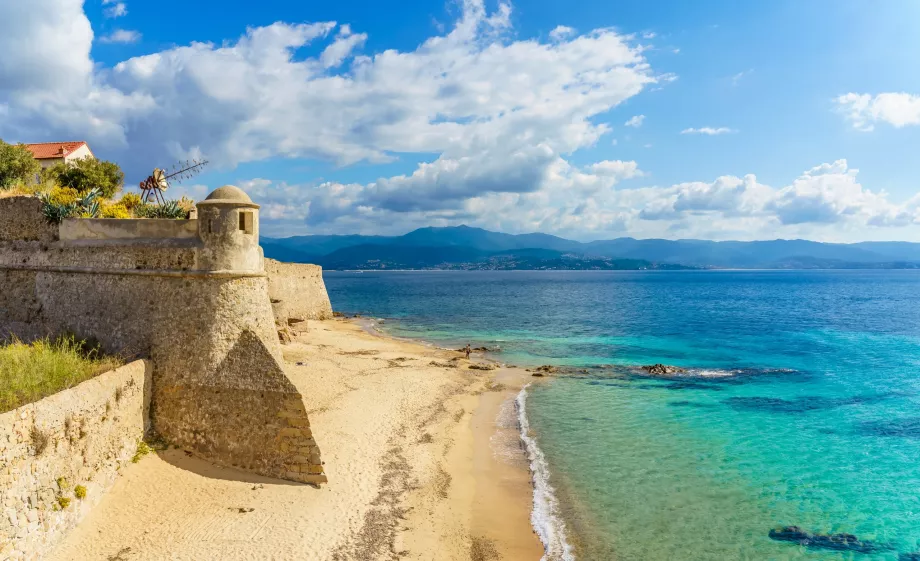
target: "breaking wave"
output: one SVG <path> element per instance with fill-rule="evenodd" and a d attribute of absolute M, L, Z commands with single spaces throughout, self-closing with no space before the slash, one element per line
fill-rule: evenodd
<path fill-rule="evenodd" d="M 527 384 L 519 393 L 515 399 L 521 438 L 525 445 L 533 482 L 533 509 L 531 515 L 531 524 L 543 543 L 544 554 L 540 561 L 575 561 L 573 549 L 566 539 L 565 525 L 559 513 L 558 501 L 549 480 L 549 468 L 543 452 L 538 446 L 536 441 L 530 434 L 529 422 L 526 413 Z"/>

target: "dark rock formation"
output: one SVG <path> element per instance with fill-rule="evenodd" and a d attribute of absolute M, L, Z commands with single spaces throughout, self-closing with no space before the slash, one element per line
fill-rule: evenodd
<path fill-rule="evenodd" d="M 474 370 L 483 370 L 488 371 L 496 369 L 495 365 L 488 363 L 471 363 L 468 368 Z"/>
<path fill-rule="evenodd" d="M 779 541 L 786 541 L 796 543 L 810 548 L 843 551 L 850 551 L 860 553 L 872 553 L 884 550 L 891 550 L 890 546 L 879 544 L 869 541 L 861 541 L 854 535 L 846 533 L 830 534 L 822 534 L 810 533 L 797 526 L 787 526 L 776 529 L 770 529 L 769 538 Z"/>
<path fill-rule="evenodd" d="M 431 361 L 428 366 L 432 366 L 442 368 L 455 368 L 457 367 L 456 363 L 448 363 L 436 361 Z"/>
<path fill-rule="evenodd" d="M 679 367 L 660 364 L 657 364 L 641 366 L 641 368 L 651 375 L 667 376 L 677 374 L 686 373 L 685 369 Z"/>

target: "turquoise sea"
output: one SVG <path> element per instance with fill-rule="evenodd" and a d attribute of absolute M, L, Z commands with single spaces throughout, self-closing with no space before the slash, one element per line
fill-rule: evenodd
<path fill-rule="evenodd" d="M 395 335 L 421 339 L 445 346 L 467 344 L 498 347 L 497 360 L 520 365 L 556 364 L 570 367 L 563 375 L 530 386 L 518 400 L 538 455 L 538 511 L 534 520 L 551 539 L 547 559 L 574 558 L 588 560 L 880 559 L 906 561 L 920 558 L 920 271 L 807 271 L 631 272 L 446 272 L 324 273 L 335 310 L 383 318 L 382 328 Z M 857 544 L 799 543 L 770 539 L 771 528 L 793 525 L 818 534 L 849 533 L 859 540 Z M 658 362 L 688 367 L 688 374 L 668 380 L 641 376 L 635 366 Z"/>

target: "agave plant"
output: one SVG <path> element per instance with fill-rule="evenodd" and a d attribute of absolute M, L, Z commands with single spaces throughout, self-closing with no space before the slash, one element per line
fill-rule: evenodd
<path fill-rule="evenodd" d="M 99 189 L 91 189 L 83 194 L 81 198 L 71 202 L 61 202 L 55 201 L 51 194 L 42 194 L 41 199 L 43 206 L 43 213 L 47 221 L 55 224 L 59 223 L 65 218 L 77 217 L 90 218 L 96 218 L 99 214 Z"/>
<path fill-rule="evenodd" d="M 157 218 L 178 219 L 186 218 L 189 212 L 180 205 L 179 201 L 173 200 L 168 200 L 158 207 L 156 212 Z"/>
<path fill-rule="evenodd" d="M 43 194 L 41 198 L 43 205 L 42 211 L 44 216 L 47 221 L 53 224 L 59 223 L 65 218 L 71 217 L 78 214 L 79 208 L 77 203 L 62 204 L 51 201 L 49 195 Z"/>
<path fill-rule="evenodd" d="M 82 211 L 81 216 L 85 218 L 95 218 L 99 216 L 99 208 L 100 210 L 99 200 L 100 190 L 93 188 L 85 193 L 83 197 L 79 202 Z"/>

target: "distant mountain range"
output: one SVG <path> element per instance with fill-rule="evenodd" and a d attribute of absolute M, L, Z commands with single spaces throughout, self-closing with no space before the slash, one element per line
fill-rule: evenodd
<path fill-rule="evenodd" d="M 920 243 L 900 242 L 864 242 L 849 244 L 824 243 L 805 240 L 737 241 L 678 240 L 621 238 L 583 243 L 541 233 L 513 235 L 464 226 L 440 228 L 421 228 L 400 236 L 322 235 L 281 238 L 262 238 L 261 244 L 267 257 L 290 262 L 314 263 L 333 270 L 378 269 L 457 269 L 480 270 L 543 269 L 601 270 L 710 268 L 830 269 L 920 269 Z"/>

